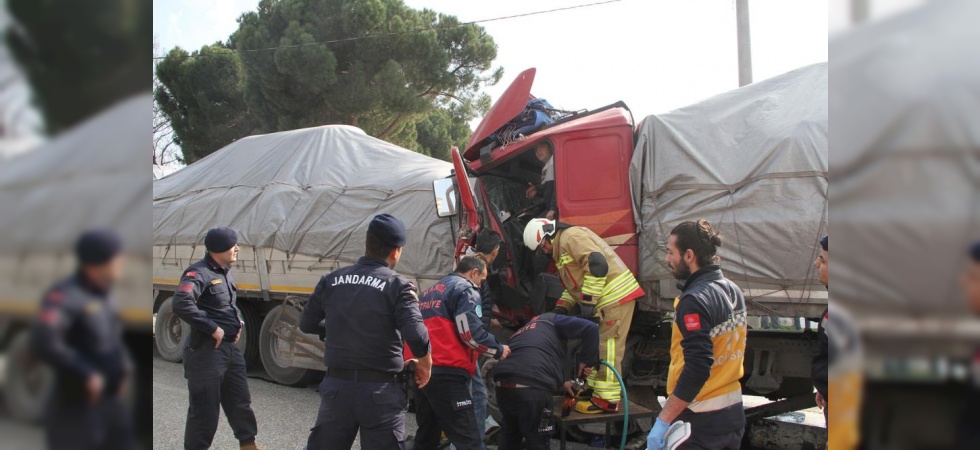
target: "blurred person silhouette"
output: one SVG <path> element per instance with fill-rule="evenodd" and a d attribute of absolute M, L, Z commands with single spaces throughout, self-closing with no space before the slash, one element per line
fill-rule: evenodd
<path fill-rule="evenodd" d="M 124 349 L 122 323 L 112 289 L 121 274 L 123 265 L 122 242 L 117 232 L 107 229 L 95 229 L 84 232 L 74 245 L 79 268 L 73 275 L 54 284 L 44 295 L 38 316 L 32 330 L 32 347 L 38 356 L 54 368 L 56 381 L 46 406 L 44 424 L 48 446 L 52 449 L 135 449 L 135 443 L 130 411 L 122 397 L 131 378 L 132 368 Z"/>
<path fill-rule="evenodd" d="M 824 312 L 818 327 L 818 346 L 812 361 L 812 378 L 817 392 L 815 396 L 816 403 L 824 410 L 828 438 L 827 449 L 844 450 L 857 448 L 860 442 L 859 423 L 863 385 L 863 376 L 861 368 L 862 356 L 860 336 L 852 320 L 845 310 L 835 305 L 835 312 L 832 319 L 828 307 Z M 820 241 L 821 250 L 814 263 L 820 280 L 829 290 L 829 236 L 824 236 Z M 834 412 L 830 411 L 830 397 L 834 397 Z"/>
<path fill-rule="evenodd" d="M 964 403 L 956 440 L 956 449 L 980 449 L 980 348 L 976 348 L 973 353 L 971 368 L 971 377 L 970 390 Z M 970 262 L 961 277 L 960 282 L 970 309 L 976 318 L 980 318 L 980 241 L 976 241 L 970 248 Z"/>
<path fill-rule="evenodd" d="M 245 322 L 236 303 L 237 287 L 230 272 L 239 250 L 237 233 L 229 227 L 218 227 L 208 230 L 204 241 L 207 252 L 203 259 L 191 265 L 185 270 L 173 299 L 173 312 L 191 326 L 192 331 L 183 353 L 184 376 L 188 380 L 189 404 L 185 428 L 184 447 L 189 450 L 210 448 L 219 420 L 219 409 L 223 409 L 241 449 L 256 450 L 257 421 L 252 407 L 243 352 L 237 345 Z"/>
<path fill-rule="evenodd" d="M 543 164 L 541 171 L 541 180 L 539 184 L 529 182 L 526 191 L 527 198 L 532 199 L 536 197 L 542 198 L 541 210 L 538 215 L 549 220 L 556 220 L 558 211 L 557 207 L 554 168 L 554 150 L 550 142 L 546 141 L 535 145 L 534 150 L 536 159 Z"/>

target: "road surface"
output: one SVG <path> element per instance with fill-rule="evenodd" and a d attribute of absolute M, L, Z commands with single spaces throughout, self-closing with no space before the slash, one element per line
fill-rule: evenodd
<path fill-rule="evenodd" d="M 257 443 L 265 449 L 298 450 L 303 448 L 314 421 L 319 404 L 319 395 L 311 388 L 296 388 L 279 385 L 253 376 L 249 381 L 253 404 L 253 409 L 256 413 L 259 431 Z M 153 362 L 153 407 L 154 413 L 153 436 L 154 449 L 181 449 L 187 406 L 187 392 L 181 364 L 168 362 L 155 356 Z M 238 443 L 222 413 L 212 449 L 238 449 Z M 407 434 L 413 436 L 417 429 L 414 414 L 408 412 L 406 416 Z M 571 444 L 567 447 L 572 450 L 583 450 L 589 448 L 583 444 Z M 356 440 L 352 449 L 360 449 L 360 443 Z M 556 440 L 553 447 L 559 448 Z"/>

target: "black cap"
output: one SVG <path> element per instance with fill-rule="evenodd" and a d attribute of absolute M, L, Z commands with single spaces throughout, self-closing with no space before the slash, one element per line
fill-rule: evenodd
<path fill-rule="evenodd" d="M 829 235 L 827 235 L 820 239 L 820 244 L 823 250 L 825 251 L 829 251 Z"/>
<path fill-rule="evenodd" d="M 404 223 L 399 219 L 389 214 L 381 214 L 375 216 L 370 223 L 368 228 L 368 232 L 376 236 L 384 243 L 390 246 L 397 247 L 403 247 L 407 241 L 407 233 Z"/>
<path fill-rule="evenodd" d="M 980 241 L 975 241 L 970 248 L 970 256 L 974 262 L 980 263 Z"/>
<path fill-rule="evenodd" d="M 98 265 L 106 263 L 122 251 L 122 243 L 121 239 L 117 233 L 110 229 L 92 229 L 81 234 L 77 241 L 75 246 L 76 256 L 81 264 L 86 265 Z"/>
<path fill-rule="evenodd" d="M 204 243 L 207 250 L 214 253 L 222 253 L 227 251 L 236 245 L 238 241 L 237 233 L 233 229 L 226 227 L 217 227 L 209 230 L 206 235 Z"/>

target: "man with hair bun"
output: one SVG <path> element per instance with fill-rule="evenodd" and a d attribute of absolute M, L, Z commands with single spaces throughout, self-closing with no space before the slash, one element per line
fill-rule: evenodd
<path fill-rule="evenodd" d="M 716 251 L 723 241 L 706 220 L 682 222 L 672 230 L 668 238 L 666 262 L 678 280 L 681 293 L 675 300 L 675 318 L 673 322 L 667 387 L 668 399 L 648 436 L 648 450 L 659 450 L 665 447 L 664 437 L 672 421 L 683 421 L 691 424 L 691 437 L 678 448 L 739 449 L 745 425 L 740 380 L 743 375 L 743 364 L 747 333 L 745 300 L 740 288 L 722 275 Z"/>

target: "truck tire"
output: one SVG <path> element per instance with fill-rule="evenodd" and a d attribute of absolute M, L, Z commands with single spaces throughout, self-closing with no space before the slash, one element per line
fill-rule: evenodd
<path fill-rule="evenodd" d="M 282 361 L 283 357 L 279 355 L 280 347 L 279 338 L 273 334 L 273 327 L 283 305 L 278 305 L 266 315 L 262 323 L 259 336 L 259 352 L 263 366 L 271 379 L 277 383 L 289 386 L 304 386 L 317 376 L 317 371 L 308 370 L 303 368 L 289 367 Z"/>
<path fill-rule="evenodd" d="M 237 304 L 245 323 L 242 333 L 237 345 L 243 353 L 247 368 L 253 368 L 260 362 L 259 351 L 259 328 L 261 325 L 256 307 L 248 302 L 244 302 L 239 300 Z"/>
<path fill-rule="evenodd" d="M 30 422 L 38 422 L 41 418 L 44 410 L 45 400 L 54 383 L 54 373 L 46 364 L 34 355 L 30 347 L 30 331 L 25 329 L 18 332 L 12 340 L 7 350 L 7 361 L 5 373 L 4 396 L 8 412 L 13 417 L 18 420 Z"/>
<path fill-rule="evenodd" d="M 173 311 L 172 307 L 173 297 L 170 297 L 162 302 L 156 314 L 154 333 L 154 341 L 160 355 L 164 360 L 172 362 L 181 362 L 183 350 L 186 345 L 191 332 L 190 326 L 179 318 Z"/>

